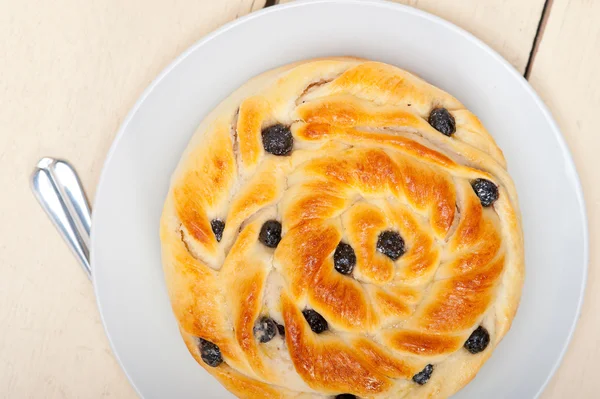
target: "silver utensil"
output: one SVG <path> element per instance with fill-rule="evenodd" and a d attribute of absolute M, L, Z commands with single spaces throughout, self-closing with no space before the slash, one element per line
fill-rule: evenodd
<path fill-rule="evenodd" d="M 78 176 L 70 164 L 66 161 L 50 158 L 42 158 L 37 164 L 31 177 L 31 187 L 40 204 L 50 218 L 61 235 L 73 252 L 87 275 L 91 280 L 90 255 L 90 241 L 91 213 L 89 204 Z"/>

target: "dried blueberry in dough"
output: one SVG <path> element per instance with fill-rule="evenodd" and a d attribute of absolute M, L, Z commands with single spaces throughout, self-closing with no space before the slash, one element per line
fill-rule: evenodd
<path fill-rule="evenodd" d="M 317 312 L 311 309 L 307 309 L 302 312 L 304 316 L 312 331 L 318 334 L 328 330 L 328 324 L 326 320 Z"/>
<path fill-rule="evenodd" d="M 381 233 L 378 237 L 376 247 L 378 251 L 387 256 L 394 261 L 400 258 L 405 252 L 405 245 L 404 241 L 398 232 L 390 230 L 388 230 Z"/>
<path fill-rule="evenodd" d="M 222 238 L 224 229 L 225 227 L 225 222 L 220 219 L 213 219 L 210 223 L 213 232 L 218 243 L 219 242 L 220 242 Z"/>
<path fill-rule="evenodd" d="M 450 136 L 454 134 L 456 130 L 456 125 L 455 120 L 451 113 L 447 109 L 443 108 L 436 108 L 431 111 L 428 122 L 434 128 L 446 136 Z"/>
<path fill-rule="evenodd" d="M 269 248 L 276 248 L 279 243 L 281 239 L 282 229 L 281 223 L 275 220 L 267 220 L 263 225 L 259 234 L 259 241 Z"/>
<path fill-rule="evenodd" d="M 290 128 L 291 127 L 280 124 L 276 124 L 262 130 L 262 140 L 265 151 L 274 155 L 283 156 L 290 154 L 292 150 L 294 141 Z"/>
<path fill-rule="evenodd" d="M 464 347 L 472 354 L 476 354 L 484 351 L 487 347 L 490 341 L 490 337 L 488 332 L 483 326 L 479 326 L 470 336 L 465 342 Z"/>
<path fill-rule="evenodd" d="M 497 200 L 499 195 L 498 191 L 498 187 L 492 182 L 488 180 L 479 178 L 472 181 L 471 183 L 472 187 L 476 194 L 479 198 L 481 202 L 482 206 L 486 207 L 490 206 Z"/>
<path fill-rule="evenodd" d="M 277 323 L 277 330 L 280 336 L 281 335 L 284 339 L 285 335 L 285 329 L 284 325 L 282 325 Z"/>
<path fill-rule="evenodd" d="M 356 396 L 352 394 L 347 394 L 347 393 L 345 394 L 340 394 L 335 396 L 335 399 L 354 399 L 358 398 Z"/>
<path fill-rule="evenodd" d="M 423 385 L 428 382 L 433 372 L 433 365 L 429 364 L 428 364 L 422 371 L 414 375 L 412 379 L 414 382 L 420 385 Z"/>
<path fill-rule="evenodd" d="M 223 361 L 222 355 L 220 350 L 218 346 L 211 342 L 203 339 L 199 337 L 199 343 L 198 345 L 202 360 L 208 365 L 212 367 L 216 367 L 220 365 Z"/>
<path fill-rule="evenodd" d="M 353 249 L 348 243 L 340 242 L 337 247 L 334 253 L 334 266 L 335 270 L 342 274 L 347 275 L 351 274 L 356 264 L 357 259 L 355 253 Z"/>
<path fill-rule="evenodd" d="M 275 336 L 277 332 L 277 326 L 275 322 L 271 318 L 263 317 L 257 321 L 254 326 L 253 331 L 255 336 L 261 343 L 265 343 L 271 341 Z"/>

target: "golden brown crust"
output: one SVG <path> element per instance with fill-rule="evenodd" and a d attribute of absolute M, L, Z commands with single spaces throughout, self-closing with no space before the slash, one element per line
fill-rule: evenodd
<path fill-rule="evenodd" d="M 200 125 L 174 173 L 161 220 L 162 253 L 167 286 L 183 337 L 193 357 L 228 389 L 241 398 L 301 398 L 334 396 L 343 392 L 370 398 L 443 398 L 451 395 L 471 380 L 510 327 L 518 305 L 524 275 L 522 234 L 516 193 L 501 151 L 478 119 L 451 96 L 407 72 L 389 65 L 352 58 L 329 58 L 296 63 L 273 70 L 251 80 L 222 103 Z M 262 130 L 277 123 L 291 128 L 294 150 L 287 156 L 273 156 L 263 149 Z M 379 233 L 388 230 L 400 232 L 407 251 L 395 262 L 376 249 Z M 456 120 L 456 134 L 447 138 L 426 121 L 433 108 L 445 107 Z M 333 254 L 340 241 L 352 246 L 357 262 L 351 275 L 340 274 L 334 267 Z M 499 198 L 492 206 L 483 208 L 470 183 L 477 178 L 489 179 L 499 187 Z M 285 339 L 280 335 L 263 344 L 254 334 L 255 322 L 266 315 L 285 327 Z M 260 228 L 268 219 L 282 222 L 282 238 L 275 250 L 259 243 Z M 481 324 L 490 334 L 490 345 L 475 356 L 462 347 L 466 339 Z M 204 363 L 199 352 L 199 338 L 215 343 L 222 353 L 223 362 L 215 368 Z M 301 311 L 312 308 L 326 319 L 330 330 L 317 334 L 312 331 Z M 422 386 L 412 381 L 412 377 L 430 363 L 435 367 L 430 380 Z M 210 224 L 216 219 L 226 222 L 222 237 L 218 242 Z"/>

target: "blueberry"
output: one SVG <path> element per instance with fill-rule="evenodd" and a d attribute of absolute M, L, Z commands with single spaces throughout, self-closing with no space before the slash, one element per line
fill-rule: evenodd
<path fill-rule="evenodd" d="M 199 337 L 199 348 L 201 355 L 202 360 L 208 365 L 212 367 L 216 367 L 220 365 L 223 361 L 222 355 L 220 350 L 218 346 L 211 342 L 203 339 Z"/>
<path fill-rule="evenodd" d="M 355 253 L 353 249 L 348 243 L 340 242 L 337 247 L 334 253 L 334 267 L 339 273 L 347 275 L 351 274 L 356 264 L 356 257 Z"/>
<path fill-rule="evenodd" d="M 420 385 L 425 385 L 423 384 L 427 383 L 431 376 L 433 371 L 433 366 L 434 365 L 428 364 L 422 371 L 414 375 L 412 379 L 414 382 Z"/>
<path fill-rule="evenodd" d="M 266 317 L 263 317 L 255 323 L 253 330 L 255 337 L 262 343 L 268 342 L 273 339 L 276 334 L 277 330 L 277 326 L 275 322 L 270 318 Z"/>
<path fill-rule="evenodd" d="M 285 329 L 284 325 L 277 324 L 277 328 L 279 335 L 282 335 L 280 336 L 285 337 Z"/>
<path fill-rule="evenodd" d="M 400 234 L 394 231 L 389 230 L 383 232 L 379 235 L 376 247 L 378 251 L 387 256 L 394 261 L 401 257 L 405 252 L 405 243 Z"/>
<path fill-rule="evenodd" d="M 497 200 L 499 195 L 498 191 L 498 187 L 492 182 L 488 180 L 479 178 L 472 181 L 471 183 L 472 187 L 476 194 L 479 198 L 481 202 L 482 206 L 487 207 L 493 204 Z"/>
<path fill-rule="evenodd" d="M 490 337 L 488 332 L 483 326 L 479 326 L 470 336 L 466 341 L 463 347 L 468 350 L 472 354 L 476 354 L 481 352 L 485 350 L 488 345 L 490 341 Z"/>
<path fill-rule="evenodd" d="M 317 312 L 311 309 L 307 309 L 302 312 L 312 331 L 318 334 L 328 330 L 328 324 L 326 320 Z"/>
<path fill-rule="evenodd" d="M 210 223 L 213 232 L 218 243 L 219 242 L 220 242 L 222 238 L 224 229 L 225 227 L 225 222 L 220 219 L 213 219 Z"/>
<path fill-rule="evenodd" d="M 293 138 L 290 127 L 280 124 L 276 124 L 262 130 L 262 140 L 265 151 L 274 155 L 281 156 L 287 155 L 292 151 L 293 145 Z"/>
<path fill-rule="evenodd" d="M 443 134 L 447 136 L 450 136 L 454 134 L 456 130 L 456 125 L 455 120 L 451 113 L 447 109 L 443 108 L 436 108 L 431 111 L 428 121 L 430 125 Z"/>
<path fill-rule="evenodd" d="M 276 248 L 279 243 L 281 239 L 282 227 L 281 223 L 275 220 L 269 220 L 264 223 L 259 234 L 259 240 L 266 246 L 270 248 Z"/>
<path fill-rule="evenodd" d="M 335 399 L 356 399 L 356 396 L 352 394 L 349 394 L 345 393 L 347 394 L 340 394 L 335 396 Z"/>

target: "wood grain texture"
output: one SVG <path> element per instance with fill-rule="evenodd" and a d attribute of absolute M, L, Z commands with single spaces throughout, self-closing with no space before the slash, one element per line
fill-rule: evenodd
<path fill-rule="evenodd" d="M 436 0 L 393 0 L 393 1 L 418 8 L 448 20 L 470 32 L 501 54 L 506 59 L 520 72 L 524 74 L 544 4 L 544 0 L 448 0 L 444 1 Z M 280 3 L 287 3 L 295 0 L 280 0 Z"/>
<path fill-rule="evenodd" d="M 3 189 L 0 211 L 0 383 L 0 398 L 132 398 L 136 395 L 113 356 L 99 318 L 92 286 L 38 205 L 29 189 L 29 175 L 39 158 L 46 155 L 62 157 L 71 161 L 80 174 L 88 193 L 93 198 L 100 171 L 113 137 L 126 114 L 151 80 L 180 53 L 204 35 L 230 20 L 264 6 L 264 0 L 215 1 L 211 0 L 106 0 L 0 1 L 0 185 Z"/>
<path fill-rule="evenodd" d="M 571 344 L 561 366 L 542 397 L 544 399 L 581 398 L 597 398 L 600 391 L 600 379 L 596 376 L 597 360 L 600 356 L 600 321 L 598 314 L 600 307 L 600 249 L 598 245 L 600 238 L 600 187 L 597 169 L 600 144 L 598 117 L 600 106 L 600 4 L 597 0 L 554 0 L 541 42 L 532 67 L 530 81 L 552 111 L 571 150 L 582 184 L 586 202 L 590 240 L 590 257 L 588 282 L 581 316 Z"/>

